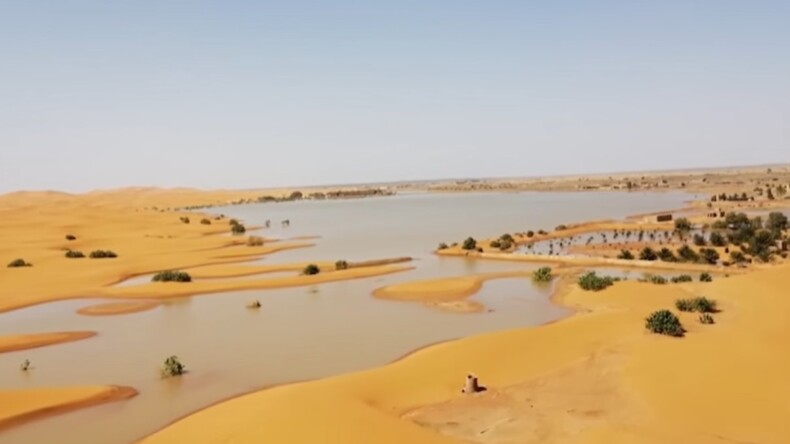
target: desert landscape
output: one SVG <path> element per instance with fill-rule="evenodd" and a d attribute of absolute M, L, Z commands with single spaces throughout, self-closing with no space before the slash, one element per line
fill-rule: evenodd
<path fill-rule="evenodd" d="M 198 190 L 130 189 L 86 193 L 20 192 L 0 196 L 0 254 L 7 265 L 0 272 L 0 316 L 6 319 L 0 336 L 1 426 L 4 442 L 41 442 L 67 436 L 66 442 L 368 442 L 372 435 L 376 442 L 783 442 L 790 439 L 786 342 L 787 230 L 789 166 L 778 166 L 679 173 L 641 173 L 638 187 L 617 187 L 627 178 L 556 178 L 510 180 L 506 190 L 492 180 L 476 180 L 474 188 L 458 183 L 373 184 L 366 187 L 207 192 Z M 531 217 L 530 205 L 513 215 L 488 214 L 450 228 L 454 207 L 468 207 L 471 198 L 490 203 L 492 212 L 503 206 L 496 199 L 547 199 L 584 199 L 590 206 Z M 412 222 L 390 230 L 384 219 L 413 207 Z M 468 373 L 481 385 L 461 391 Z M 430 208 L 447 215 L 444 221 L 423 212 Z M 593 185 L 568 190 L 567 184 L 583 182 Z M 319 336 L 303 336 L 309 323 Z M 330 199 L 309 197 L 321 192 L 335 195 Z M 460 236 L 452 242 L 433 233 Z M 643 183 L 666 184 L 645 190 Z"/>

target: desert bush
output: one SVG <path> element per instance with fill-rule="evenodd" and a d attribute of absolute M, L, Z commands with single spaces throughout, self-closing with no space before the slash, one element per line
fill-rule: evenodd
<path fill-rule="evenodd" d="M 783 231 L 788 229 L 790 225 L 788 222 L 788 217 L 784 214 L 780 212 L 771 212 L 768 216 L 765 226 L 766 229 L 776 234 Z"/>
<path fill-rule="evenodd" d="M 238 220 L 234 218 L 233 218 L 229 220 L 229 225 L 234 226 L 234 225 L 238 225 L 240 224 Z"/>
<path fill-rule="evenodd" d="M 262 237 L 256 236 L 250 236 L 247 238 L 246 245 L 248 246 L 252 246 L 250 247 L 257 246 L 263 246 L 264 244 L 264 240 Z"/>
<path fill-rule="evenodd" d="M 538 232 L 539 235 L 544 235 L 548 234 L 545 230 L 541 229 Z"/>
<path fill-rule="evenodd" d="M 308 264 L 303 270 L 303 274 L 306 275 L 314 275 L 319 274 L 320 270 L 318 266 L 314 264 Z"/>
<path fill-rule="evenodd" d="M 645 247 L 640 253 L 639 258 L 640 260 L 649 261 L 654 261 L 658 259 L 658 255 L 656 253 L 653 249 L 649 247 Z"/>
<path fill-rule="evenodd" d="M 234 235 L 240 235 L 246 233 L 246 229 L 245 226 L 239 223 L 237 223 L 231 225 L 231 233 Z"/>
<path fill-rule="evenodd" d="M 658 258 L 662 261 L 667 262 L 677 262 L 677 258 L 672 250 L 668 249 L 670 248 L 662 247 L 657 254 Z"/>
<path fill-rule="evenodd" d="M 23 259 L 19 258 L 14 260 L 7 265 L 8 268 L 30 267 L 33 265 L 27 262 Z"/>
<path fill-rule="evenodd" d="M 693 241 L 694 245 L 699 246 L 704 246 L 708 243 L 707 242 L 704 236 L 700 234 L 695 234 L 693 237 Z"/>
<path fill-rule="evenodd" d="M 593 271 L 585 274 L 578 278 L 578 282 L 579 286 L 583 289 L 589 291 L 599 291 L 604 289 L 614 284 L 615 280 L 609 276 L 599 276 Z"/>
<path fill-rule="evenodd" d="M 682 337 L 684 333 L 684 330 L 678 318 L 671 311 L 663 309 L 652 313 L 646 320 L 646 328 L 654 333 L 677 337 Z"/>
<path fill-rule="evenodd" d="M 443 250 L 448 248 L 448 245 L 445 243 L 443 242 L 438 245 L 437 250 Z"/>
<path fill-rule="evenodd" d="M 204 219 L 201 219 L 200 223 L 204 225 L 211 225 L 211 220 L 207 218 L 202 218 Z"/>
<path fill-rule="evenodd" d="M 710 234 L 710 241 L 711 245 L 719 247 L 723 247 L 727 245 L 728 243 L 726 237 L 720 233 L 715 231 Z"/>
<path fill-rule="evenodd" d="M 344 270 L 348 269 L 348 262 L 345 260 L 339 260 L 335 262 L 335 269 L 338 270 Z"/>
<path fill-rule="evenodd" d="M 499 239 L 499 240 L 504 243 L 505 242 L 511 243 L 511 244 L 515 242 L 515 240 L 511 234 L 508 233 L 502 234 Z"/>
<path fill-rule="evenodd" d="M 690 221 L 686 218 L 679 218 L 674 221 L 675 230 L 682 233 L 683 232 L 687 232 L 691 230 L 692 229 L 692 225 Z"/>
<path fill-rule="evenodd" d="M 730 253 L 730 260 L 734 263 L 739 264 L 747 262 L 747 259 L 743 252 L 739 251 L 733 251 L 731 252 Z"/>
<path fill-rule="evenodd" d="M 678 299 L 675 303 L 676 308 L 681 311 L 688 312 L 712 313 L 716 311 L 717 304 L 715 300 L 708 299 L 705 297 L 694 297 L 696 298 L 684 299 Z"/>
<path fill-rule="evenodd" d="M 192 278 L 188 273 L 181 271 L 167 270 L 155 274 L 152 278 L 152 282 L 191 282 Z"/>
<path fill-rule="evenodd" d="M 706 272 L 704 272 L 700 274 L 699 279 L 700 282 L 712 282 L 713 280 L 712 276 L 708 273 Z"/>
<path fill-rule="evenodd" d="M 654 275 L 650 277 L 649 281 L 654 284 L 660 285 L 664 285 L 668 283 L 667 279 L 662 276 L 658 275 Z"/>
<path fill-rule="evenodd" d="M 634 255 L 628 250 L 623 249 L 625 250 L 621 250 L 620 254 L 616 257 L 619 259 L 626 260 L 634 260 Z"/>
<path fill-rule="evenodd" d="M 257 300 L 255 300 L 253 301 L 247 305 L 248 308 L 252 308 L 255 309 L 261 308 L 261 303 Z"/>
<path fill-rule="evenodd" d="M 716 264 L 719 259 L 719 253 L 715 249 L 709 248 L 703 248 L 699 250 L 701 260 L 710 264 Z"/>
<path fill-rule="evenodd" d="M 534 271 L 532 275 L 532 280 L 536 282 L 550 282 L 553 278 L 552 273 L 552 269 L 549 267 L 541 267 Z"/>
<path fill-rule="evenodd" d="M 675 276 L 671 278 L 671 282 L 674 283 L 692 282 L 693 280 L 692 276 L 688 275 L 678 275 L 680 276 Z"/>
<path fill-rule="evenodd" d="M 70 250 L 66 251 L 65 256 L 67 258 L 84 258 L 85 256 L 81 251 Z"/>
<path fill-rule="evenodd" d="M 71 234 L 67 234 L 65 237 L 65 239 L 69 241 L 73 241 L 77 239 L 76 236 L 75 236 Z"/>
<path fill-rule="evenodd" d="M 494 240 L 490 242 L 489 246 L 492 248 L 497 248 L 497 249 L 501 247 L 501 242 L 498 240 Z"/>
<path fill-rule="evenodd" d="M 499 249 L 502 251 L 509 250 L 513 245 L 513 243 L 505 239 L 504 239 L 500 241 L 500 244 Z"/>
<path fill-rule="evenodd" d="M 465 239 L 462 245 L 462 249 L 467 250 L 475 250 L 477 247 L 477 242 L 474 238 L 470 237 L 466 238 L 468 239 Z"/>
<path fill-rule="evenodd" d="M 116 253 L 110 250 L 93 250 L 89 255 L 89 257 L 94 259 L 99 258 L 116 258 L 118 257 Z"/>
<path fill-rule="evenodd" d="M 190 221 L 189 217 L 183 216 L 181 218 L 180 216 L 180 221 L 185 224 L 189 224 L 190 222 Z"/>
<path fill-rule="evenodd" d="M 528 238 L 534 237 L 534 231 L 530 230 L 528 230 L 526 234 Z"/>
<path fill-rule="evenodd" d="M 682 261 L 687 262 L 699 262 L 699 254 L 687 245 L 684 245 L 678 249 L 677 252 Z"/>
<path fill-rule="evenodd" d="M 704 313 L 699 316 L 699 321 L 703 324 L 713 324 L 715 323 L 714 319 L 712 315 L 708 313 Z"/>
<path fill-rule="evenodd" d="M 186 370 L 185 365 L 181 363 L 177 356 L 173 355 L 166 359 L 163 366 L 162 371 L 161 369 L 163 377 L 169 377 L 178 376 L 184 374 Z"/>
<path fill-rule="evenodd" d="M 567 226 L 563 224 L 561 224 L 555 227 L 555 231 L 562 231 L 567 229 Z"/>

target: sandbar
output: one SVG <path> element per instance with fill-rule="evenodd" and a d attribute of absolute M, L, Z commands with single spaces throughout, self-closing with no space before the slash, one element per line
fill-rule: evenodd
<path fill-rule="evenodd" d="M 0 353 L 10 352 L 35 348 L 76 341 L 89 338 L 95 336 L 97 332 L 89 331 L 68 331 L 64 332 L 55 332 L 45 333 L 25 334 L 6 336 L 0 336 Z"/>

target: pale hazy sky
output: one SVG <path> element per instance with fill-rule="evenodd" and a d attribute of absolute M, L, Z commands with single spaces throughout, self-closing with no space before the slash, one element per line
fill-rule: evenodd
<path fill-rule="evenodd" d="M 133 185 L 216 187 L 256 187 L 459 177 L 516 176 L 790 162 L 790 0 L 522 1 L 411 0 L 369 1 L 142 1 L 0 0 L 0 193 L 20 189 L 55 189 L 74 191 Z"/>

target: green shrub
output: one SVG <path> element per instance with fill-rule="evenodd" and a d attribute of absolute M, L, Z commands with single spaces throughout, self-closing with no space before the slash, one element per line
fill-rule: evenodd
<path fill-rule="evenodd" d="M 670 248 L 663 247 L 657 254 L 658 258 L 662 261 L 667 262 L 677 262 L 677 258 L 672 250 L 668 249 Z"/>
<path fill-rule="evenodd" d="M 7 265 L 8 268 L 29 267 L 33 266 L 32 265 L 24 260 L 24 259 L 19 258 L 14 260 Z"/>
<path fill-rule="evenodd" d="M 693 237 L 693 241 L 694 245 L 699 246 L 704 246 L 707 244 L 706 240 L 704 236 L 700 234 L 695 234 Z"/>
<path fill-rule="evenodd" d="M 264 240 L 262 237 L 256 236 L 251 236 L 247 238 L 246 246 L 263 246 L 264 244 Z"/>
<path fill-rule="evenodd" d="M 211 220 L 207 218 L 202 218 L 204 219 L 201 219 L 200 223 L 204 225 L 211 225 Z"/>
<path fill-rule="evenodd" d="M 186 370 L 185 366 L 181 363 L 177 356 L 173 355 L 166 359 L 163 366 L 162 371 L 163 377 L 169 377 L 178 376 L 184 374 Z"/>
<path fill-rule="evenodd" d="M 475 250 L 477 247 L 477 242 L 474 238 L 470 237 L 466 238 L 468 239 L 465 239 L 462 245 L 462 249 L 467 250 Z"/>
<path fill-rule="evenodd" d="M 712 264 L 716 264 L 719 259 L 719 253 L 715 249 L 709 248 L 703 248 L 699 251 L 701 260 L 707 263 Z"/>
<path fill-rule="evenodd" d="M 623 249 L 617 257 L 618 259 L 627 260 L 634 260 L 634 255 L 628 250 Z"/>
<path fill-rule="evenodd" d="M 677 232 L 681 232 L 681 233 L 690 231 L 692 229 L 692 225 L 690 221 L 688 219 L 684 218 L 677 218 L 674 223 L 675 229 Z"/>
<path fill-rule="evenodd" d="M 681 311 L 688 312 L 712 313 L 716 311 L 717 304 L 715 300 L 708 299 L 704 297 L 694 297 L 696 298 L 684 299 L 678 299 L 675 303 L 677 309 Z"/>
<path fill-rule="evenodd" d="M 67 234 L 65 237 L 65 239 L 69 241 L 73 241 L 77 239 L 76 236 L 75 236 L 71 234 Z"/>
<path fill-rule="evenodd" d="M 501 242 L 498 240 L 494 240 L 490 242 L 489 246 L 492 248 L 497 248 L 497 249 L 501 247 Z"/>
<path fill-rule="evenodd" d="M 192 278 L 188 273 L 182 271 L 166 270 L 168 271 L 163 271 L 156 274 L 152 277 L 152 282 L 191 282 Z"/>
<path fill-rule="evenodd" d="M 240 235 L 246 233 L 246 229 L 244 225 L 237 223 L 231 225 L 231 233 L 234 235 Z"/>
<path fill-rule="evenodd" d="M 699 321 L 703 324 L 713 324 L 715 323 L 714 319 L 712 315 L 708 313 L 704 313 L 699 316 Z"/>
<path fill-rule="evenodd" d="M 65 258 L 84 258 L 85 256 L 81 251 L 69 250 L 65 253 Z"/>
<path fill-rule="evenodd" d="M 593 271 L 585 274 L 578 278 L 578 282 L 579 286 L 583 289 L 589 291 L 599 291 L 604 289 L 614 284 L 615 281 L 616 280 L 609 276 L 599 276 Z"/>
<path fill-rule="evenodd" d="M 501 243 L 515 243 L 515 240 L 510 233 L 506 233 L 502 235 L 501 235 L 499 239 Z"/>
<path fill-rule="evenodd" d="M 684 245 L 678 249 L 678 255 L 682 261 L 687 262 L 699 262 L 699 255 L 691 248 L 687 245 Z"/>
<path fill-rule="evenodd" d="M 692 282 L 693 280 L 692 276 L 688 275 L 678 275 L 680 276 L 675 276 L 671 278 L 671 282 L 674 283 Z"/>
<path fill-rule="evenodd" d="M 505 239 L 504 239 L 502 240 L 501 240 L 499 248 L 501 251 L 505 251 L 510 249 L 513 245 L 513 243 Z"/>
<path fill-rule="evenodd" d="M 727 240 L 725 236 L 718 232 L 712 232 L 710 235 L 710 242 L 713 246 L 722 247 L 726 246 L 728 244 Z"/>
<path fill-rule="evenodd" d="M 93 250 L 89 255 L 89 257 L 94 259 L 99 258 L 116 258 L 118 257 L 116 253 L 112 251 L 108 250 Z"/>
<path fill-rule="evenodd" d="M 684 330 L 678 318 L 671 311 L 663 309 L 652 313 L 646 320 L 646 328 L 654 333 L 677 337 L 682 337 L 684 333 Z"/>
<path fill-rule="evenodd" d="M 640 260 L 649 261 L 654 261 L 658 259 L 658 257 L 656 253 L 653 249 L 649 247 L 645 247 L 640 253 L 639 258 Z"/>
<path fill-rule="evenodd" d="M 348 262 L 345 260 L 339 260 L 335 262 L 335 266 L 336 270 L 344 270 L 348 269 Z"/>
<path fill-rule="evenodd" d="M 549 267 L 541 267 L 534 271 L 532 275 L 532 280 L 536 282 L 550 282 L 553 278 L 552 273 L 552 269 Z"/>
<path fill-rule="evenodd" d="M 712 282 L 713 280 L 712 276 L 708 273 L 706 272 L 704 272 L 700 274 L 699 279 L 700 282 Z"/>
<path fill-rule="evenodd" d="M 438 245 L 437 250 L 443 250 L 448 248 L 448 245 L 445 243 L 443 242 Z"/>
<path fill-rule="evenodd" d="M 747 262 L 747 259 L 745 255 L 740 251 L 734 251 L 730 252 L 730 260 L 734 263 L 740 264 L 743 263 Z"/>
<path fill-rule="evenodd" d="M 306 275 L 314 275 L 319 274 L 320 270 L 318 266 L 314 264 L 308 264 L 303 270 L 303 274 Z"/>
<path fill-rule="evenodd" d="M 660 285 L 664 285 L 668 283 L 667 279 L 662 276 L 658 275 L 654 275 L 650 277 L 649 281 L 654 284 Z"/>

